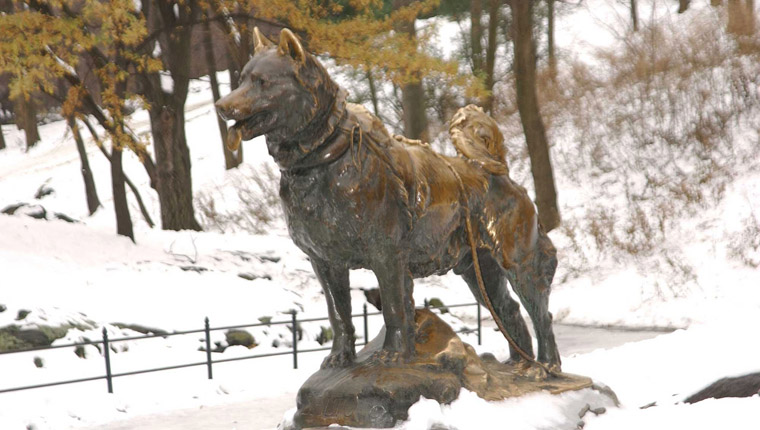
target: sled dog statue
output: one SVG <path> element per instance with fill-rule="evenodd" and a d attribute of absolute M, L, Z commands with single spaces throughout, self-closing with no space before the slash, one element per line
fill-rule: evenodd
<path fill-rule="evenodd" d="M 550 288 L 557 264 L 555 248 L 537 221 L 536 209 L 524 188 L 509 179 L 502 134 L 493 119 L 473 105 L 459 110 L 450 123 L 450 136 L 459 156 L 443 156 L 424 143 L 390 135 L 380 120 L 361 106 L 346 102 L 347 95 L 289 29 L 281 30 L 279 43 L 273 43 L 254 29 L 255 54 L 242 71 L 238 88 L 215 103 L 221 118 L 236 121 L 229 129 L 227 145 L 234 151 L 242 142 L 264 134 L 269 153 L 282 171 L 279 192 L 292 241 L 308 256 L 324 292 L 334 336 L 332 349 L 315 378 L 322 388 L 302 388 L 299 398 L 299 413 L 304 416 L 302 405 L 327 392 L 324 384 L 340 385 L 340 381 L 358 384 L 357 367 L 379 369 L 403 386 L 410 378 L 409 367 L 424 361 L 427 370 L 458 360 L 457 371 L 466 375 L 468 366 L 482 378 L 490 364 L 472 364 L 479 359 L 470 346 L 452 346 L 453 332 L 430 312 L 414 310 L 413 279 L 453 271 L 464 279 L 478 301 L 487 306 L 504 333 L 511 338 L 509 363 L 514 376 L 545 382 L 559 375 L 561 364 L 548 307 Z M 372 270 L 378 280 L 385 326 L 381 336 L 356 355 L 354 333 L 348 271 L 360 268 Z M 344 425 L 393 426 L 392 420 L 404 415 L 391 411 L 399 405 L 383 403 L 384 415 L 370 403 L 363 409 L 376 412 L 374 418 L 334 421 Z M 334 393 L 330 404 L 311 415 L 331 416 L 326 409 L 358 408 L 367 389 L 356 386 L 354 394 Z M 509 295 L 508 281 L 532 319 L 539 348 L 535 360 L 531 338 L 517 301 Z M 415 402 L 429 387 L 419 390 L 401 389 Z M 451 393 L 427 396 L 451 402 Z M 447 339 L 437 351 L 429 349 L 437 340 Z M 378 378 L 364 381 L 377 389 Z M 302 420 L 300 426 L 313 425 L 314 421 Z"/>

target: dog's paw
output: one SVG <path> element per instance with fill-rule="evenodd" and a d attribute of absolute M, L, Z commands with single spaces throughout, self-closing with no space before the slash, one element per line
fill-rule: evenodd
<path fill-rule="evenodd" d="M 548 379 L 553 373 L 559 373 L 559 365 L 549 365 L 544 363 L 543 366 L 537 363 L 524 360 L 519 360 L 515 365 L 515 371 L 521 376 L 536 381 L 542 381 Z"/>
<path fill-rule="evenodd" d="M 342 351 L 340 352 L 332 353 L 327 356 L 323 361 L 321 365 L 321 369 L 334 368 L 342 368 L 351 366 L 355 361 L 355 353 L 348 351 Z"/>
<path fill-rule="evenodd" d="M 402 352 L 398 351 L 393 351 L 381 350 L 375 352 L 371 354 L 367 361 L 371 364 L 387 366 L 401 365 L 407 362 L 409 358 L 405 356 Z"/>

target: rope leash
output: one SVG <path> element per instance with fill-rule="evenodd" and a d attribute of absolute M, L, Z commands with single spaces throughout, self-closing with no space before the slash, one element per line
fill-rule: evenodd
<path fill-rule="evenodd" d="M 549 374 L 553 376 L 559 376 L 559 372 L 553 370 L 544 364 L 538 361 L 529 355 L 521 348 L 517 344 L 504 326 L 501 320 L 496 314 L 495 310 L 487 293 L 483 279 L 474 236 L 473 229 L 471 223 L 471 214 L 465 191 L 464 184 L 459 174 L 445 157 L 440 154 L 432 152 L 437 156 L 445 163 L 457 179 L 460 193 L 460 202 L 463 206 L 465 211 L 465 221 L 467 234 L 479 289 L 483 301 L 497 325 L 498 328 L 509 344 L 522 358 L 529 362 L 537 365 Z"/>
<path fill-rule="evenodd" d="M 500 331 L 513 349 L 525 360 L 530 363 L 536 364 L 548 374 L 556 377 L 561 373 L 551 369 L 543 363 L 539 362 L 528 354 L 519 346 L 506 329 L 501 320 L 497 315 L 489 297 L 487 293 L 483 279 L 471 222 L 471 214 L 462 178 L 447 159 L 443 155 L 431 150 L 431 153 L 440 158 L 454 175 L 457 180 L 458 186 L 460 193 L 460 201 L 465 211 L 465 220 L 467 235 L 479 290 L 484 303 L 486 306 Z M 400 174 L 394 167 L 385 153 L 378 148 L 375 142 L 370 139 L 366 139 L 366 145 L 388 168 L 395 177 L 396 181 L 403 186 L 403 181 Z M 410 220 L 410 226 L 413 226 L 413 212 L 409 206 L 408 201 L 404 201 Z M 352 136 L 351 146 L 353 147 L 353 130 L 351 130 Z M 359 141 L 359 146 L 363 142 L 360 136 Z"/>

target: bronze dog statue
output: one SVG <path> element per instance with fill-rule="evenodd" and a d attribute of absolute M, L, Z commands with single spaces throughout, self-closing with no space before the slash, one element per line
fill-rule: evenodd
<path fill-rule="evenodd" d="M 215 104 L 223 119 L 237 121 L 229 130 L 229 144 L 234 150 L 241 141 L 265 134 L 269 152 L 281 170 L 280 192 L 289 231 L 294 243 L 309 256 L 314 270 L 324 290 L 334 337 L 333 347 L 322 367 L 349 366 L 355 359 L 354 328 L 351 317 L 349 270 L 360 268 L 372 269 L 378 279 L 386 328 L 383 349 L 372 358 L 379 363 L 407 362 L 415 354 L 413 279 L 453 271 L 462 276 L 482 304 L 474 261 L 479 261 L 484 288 L 496 314 L 522 350 L 533 356 L 531 338 L 516 301 L 509 296 L 507 279 L 531 316 L 538 341 L 538 360 L 553 370 L 560 369 L 560 357 L 556 346 L 548 304 L 550 287 L 557 264 L 555 247 L 537 222 L 536 209 L 525 190 L 508 177 L 503 138 L 494 121 L 475 106 L 464 108 L 453 118 L 450 133 L 460 156 L 448 158 L 434 152 L 428 145 L 391 136 L 380 121 L 360 106 L 346 102 L 346 94 L 289 30 L 282 30 L 278 46 L 254 30 L 255 54 L 242 71 L 239 87 Z M 510 346 L 512 360 L 522 360 Z M 471 223 L 472 243 L 468 243 L 468 227 Z M 477 250 L 477 259 L 473 259 L 472 244 Z"/>

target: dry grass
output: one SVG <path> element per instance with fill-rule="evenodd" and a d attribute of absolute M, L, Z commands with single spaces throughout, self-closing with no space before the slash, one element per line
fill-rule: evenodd
<path fill-rule="evenodd" d="M 670 272 L 673 286 L 694 280 L 694 272 L 670 241 L 683 239 L 682 223 L 721 201 L 727 187 L 737 177 L 757 166 L 755 151 L 750 142 L 760 142 L 760 51 L 747 48 L 759 45 L 757 35 L 737 37 L 726 32 L 724 22 L 709 14 L 695 15 L 690 25 L 665 21 L 642 27 L 638 33 L 626 35 L 614 49 L 599 52 L 595 64 L 571 63 L 561 66 L 556 82 L 543 76 L 538 81 L 543 114 L 553 147 L 553 165 L 560 184 L 566 181 L 594 196 L 592 206 L 568 201 L 560 231 L 570 245 L 563 264 L 569 273 L 579 273 L 589 264 L 603 257 L 639 262 L 641 272 L 656 270 Z M 514 105 L 504 104 L 502 108 L 504 130 L 511 149 L 524 148 L 524 139 Z M 510 168 L 524 184 L 530 184 L 529 161 L 523 150 L 510 152 Z M 751 265 L 759 244 L 741 242 L 733 255 Z M 501 94 L 505 100 L 516 100 L 510 88 Z M 758 227 L 748 223 L 749 229 Z"/>
<path fill-rule="evenodd" d="M 245 170 L 231 174 L 228 179 L 229 183 L 224 187 L 198 193 L 196 200 L 196 205 L 199 209 L 200 221 L 205 230 L 210 230 L 222 232 L 231 232 L 242 231 L 258 234 L 267 232 L 274 222 L 282 217 L 282 213 L 278 191 L 279 175 L 268 165 L 263 165 L 257 170 Z M 225 196 L 224 191 L 233 190 L 234 196 Z"/>

